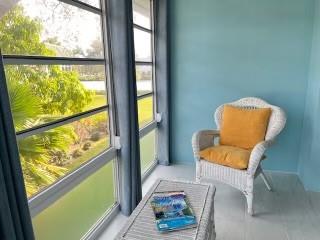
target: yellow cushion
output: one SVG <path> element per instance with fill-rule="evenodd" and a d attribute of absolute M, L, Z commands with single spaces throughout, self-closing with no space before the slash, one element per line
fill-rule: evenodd
<path fill-rule="evenodd" d="M 200 157 L 205 160 L 211 162 L 221 165 L 222 165 L 237 169 L 247 169 L 249 161 L 250 155 L 250 151 L 245 149 L 237 148 L 239 147 L 227 146 L 220 145 L 218 146 L 210 147 L 201 151 L 200 152 Z"/>
<path fill-rule="evenodd" d="M 251 149 L 259 142 L 264 140 L 269 120 L 271 113 L 271 109 L 267 108 L 247 109 L 234 107 L 229 105 L 225 105 L 223 110 L 222 119 L 222 124 L 220 132 L 220 144 L 225 145 L 238 147 L 246 149 Z"/>

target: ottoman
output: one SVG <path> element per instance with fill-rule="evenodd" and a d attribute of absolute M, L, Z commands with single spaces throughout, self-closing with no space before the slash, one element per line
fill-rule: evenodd
<path fill-rule="evenodd" d="M 121 240 L 198 240 L 215 240 L 216 232 L 215 234 L 214 217 L 214 203 L 215 187 L 209 184 L 190 182 L 166 180 L 167 179 L 158 179 L 133 212 L 125 225 L 118 235 L 116 239 Z M 164 192 L 167 191 L 184 191 L 195 214 L 198 223 L 197 227 L 162 233 L 157 231 L 153 211 L 150 204 L 153 192 Z"/>

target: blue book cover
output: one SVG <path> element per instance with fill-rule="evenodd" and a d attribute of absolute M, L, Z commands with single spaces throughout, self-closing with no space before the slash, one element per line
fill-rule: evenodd
<path fill-rule="evenodd" d="M 186 194 L 182 191 L 177 191 L 173 192 L 157 192 L 153 194 L 153 198 L 151 202 L 151 205 L 155 215 L 157 229 L 161 232 L 171 231 L 175 230 L 188 228 L 197 226 L 196 218 L 193 212 L 187 199 Z"/>

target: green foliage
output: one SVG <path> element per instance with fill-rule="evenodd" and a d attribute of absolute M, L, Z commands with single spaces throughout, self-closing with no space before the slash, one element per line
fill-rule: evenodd
<path fill-rule="evenodd" d="M 90 103 L 94 94 L 84 88 L 79 79 L 78 73 L 74 71 L 65 71 L 59 66 L 26 66 L 6 66 L 7 77 L 12 81 L 16 81 L 23 84 L 29 84 L 35 95 L 37 95 L 42 105 L 42 110 L 44 114 L 53 114 L 60 115 L 77 113 L 84 109 L 84 107 Z M 4 16 L 0 22 L 0 38 L 1 48 L 3 52 L 9 54 L 54 56 L 55 52 L 47 47 L 41 40 L 41 35 L 42 27 L 41 22 L 24 15 L 23 8 L 18 5 Z M 47 41 L 56 42 L 58 39 L 50 39 Z"/>
<path fill-rule="evenodd" d="M 0 25 L 0 38 L 1 48 L 4 53 L 17 54 L 26 55 L 24 54 L 35 55 L 40 55 L 53 56 L 54 52 L 46 47 L 44 43 L 41 43 L 41 35 L 42 27 L 40 21 L 34 20 L 24 15 L 23 8 L 22 6 L 17 5 L 13 10 L 9 11 L 6 15 L 1 18 Z"/>
<path fill-rule="evenodd" d="M 42 188 L 52 183 L 61 176 L 67 172 L 67 169 L 56 165 L 51 163 L 50 161 L 55 155 L 55 151 L 64 152 L 68 149 L 65 148 L 74 141 L 72 128 L 65 127 L 61 128 L 52 130 L 36 135 L 31 136 L 21 140 L 18 142 L 21 161 L 24 174 L 27 191 L 28 194 L 31 195 L 37 192 Z"/>
<path fill-rule="evenodd" d="M 40 103 L 39 98 L 34 95 L 29 85 L 20 84 L 12 80 L 20 74 L 20 72 L 16 72 L 16 74 L 9 74 L 7 78 L 9 95 L 11 105 L 11 109 L 15 125 L 17 131 L 23 130 L 28 124 L 30 120 L 41 114 L 41 107 Z"/>
<path fill-rule="evenodd" d="M 93 93 L 86 90 L 80 82 L 78 73 L 74 71 L 65 71 L 61 66 L 47 66 L 21 65 L 17 66 L 7 65 L 6 72 L 12 112 L 17 131 L 33 127 L 40 124 L 51 121 L 59 116 L 67 114 L 72 114 L 80 112 L 92 101 Z M 75 133 L 75 129 L 70 125 L 50 130 L 18 141 L 21 161 L 23 170 L 26 188 L 29 196 L 37 192 L 42 188 L 52 183 L 67 172 L 67 168 L 61 167 L 67 152 L 72 144 L 77 141 L 78 137 Z M 23 7 L 18 5 L 4 16 L 0 19 L 0 46 L 4 54 L 32 55 L 52 56 L 56 55 L 54 50 L 48 48 L 45 43 L 41 40 L 42 25 L 40 21 L 32 19 L 24 14 Z M 58 39 L 49 39 L 48 42 L 54 42 Z"/>
<path fill-rule="evenodd" d="M 71 71 L 62 71 L 59 66 L 49 66 L 49 74 L 46 79 L 42 80 L 39 88 L 38 93 L 42 99 L 46 99 L 43 102 L 43 108 L 45 113 L 52 114 L 72 114 L 81 112 L 88 104 L 92 101 L 94 93 L 91 91 L 86 90 L 79 80 L 79 76 L 77 72 Z"/>
<path fill-rule="evenodd" d="M 77 72 L 73 71 L 63 71 L 60 66 L 26 66 L 7 66 L 6 71 L 7 77 L 9 81 L 27 85 L 32 89 L 33 95 L 37 96 L 41 104 L 43 114 L 60 115 L 72 114 L 81 112 L 93 99 L 94 93 L 85 89 L 81 83 Z"/>
<path fill-rule="evenodd" d="M 52 158 L 56 151 L 65 152 L 68 150 L 68 146 L 74 142 L 77 137 L 71 127 L 61 127 L 59 128 L 35 135 L 19 140 L 19 149 L 20 157 L 25 179 L 25 183 L 28 194 L 31 195 L 38 191 L 42 187 L 50 184 L 65 173 L 67 169 L 50 164 Z M 19 84 L 13 81 L 8 83 L 8 89 L 10 98 L 12 113 L 15 121 L 16 129 L 20 130 L 33 127 L 40 124 L 44 123 L 40 118 L 36 118 L 40 111 L 38 97 L 33 94 L 29 85 Z"/>

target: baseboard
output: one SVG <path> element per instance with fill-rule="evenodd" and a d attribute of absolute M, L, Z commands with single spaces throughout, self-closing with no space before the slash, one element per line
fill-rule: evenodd
<path fill-rule="evenodd" d="M 274 173 L 278 173 L 287 174 L 296 175 L 300 178 L 298 173 L 296 172 L 287 171 L 279 170 L 271 170 L 263 169 L 263 171 L 268 173 L 269 172 Z"/>

